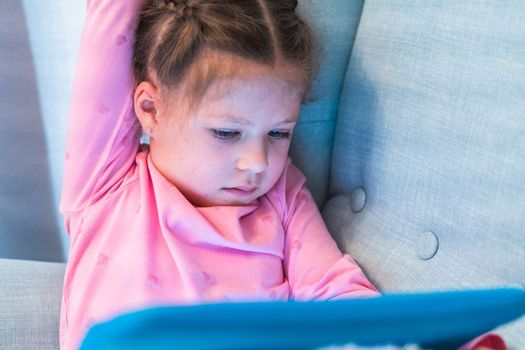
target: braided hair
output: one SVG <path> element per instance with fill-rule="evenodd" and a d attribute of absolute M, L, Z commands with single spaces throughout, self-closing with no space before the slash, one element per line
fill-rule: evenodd
<path fill-rule="evenodd" d="M 140 13 L 133 50 L 133 72 L 136 83 L 156 79 L 160 84 L 169 88 L 174 88 L 184 82 L 190 96 L 197 100 L 202 96 L 212 80 L 222 74 L 227 75 L 239 68 L 241 62 L 251 62 L 277 68 L 287 67 L 298 77 L 297 81 L 305 95 L 309 91 L 317 70 L 319 53 L 318 44 L 310 28 L 297 14 L 298 0 L 146 0 Z M 203 64 L 194 65 L 198 61 Z"/>

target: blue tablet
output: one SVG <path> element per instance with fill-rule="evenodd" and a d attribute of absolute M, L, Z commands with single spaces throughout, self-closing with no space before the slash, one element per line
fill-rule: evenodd
<path fill-rule="evenodd" d="M 479 335 L 525 314 L 525 291 L 517 289 L 498 289 L 493 290 L 461 291 L 386 295 L 375 298 L 317 302 L 279 302 L 208 304 L 193 306 L 176 306 L 153 308 L 122 315 L 110 321 L 93 326 L 88 333 L 80 349 L 87 349 L 233 349 L 312 349 L 333 345 L 355 344 L 365 346 L 418 344 L 424 348 L 441 349 L 455 349 Z"/>

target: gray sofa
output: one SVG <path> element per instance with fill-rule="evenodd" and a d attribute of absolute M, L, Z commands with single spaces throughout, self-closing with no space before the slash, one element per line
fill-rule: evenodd
<path fill-rule="evenodd" d="M 292 158 L 307 175 L 309 184 L 329 228 L 343 250 L 349 252 L 361 265 L 371 280 L 385 293 L 504 287 L 525 288 L 525 20 L 525 2 L 521 0 L 494 1 L 454 0 L 403 1 L 387 0 L 300 0 L 300 11 L 313 23 L 325 47 L 325 62 L 316 86 L 317 100 L 305 106 L 293 141 Z M 57 349 L 61 288 L 68 246 L 57 211 L 67 103 L 84 4 L 64 0 L 49 2 L 6 0 L 0 8 L 0 100 L 4 109 L 0 128 L 4 166 L 0 171 L 0 277 L 0 349 Z M 505 336 L 511 350 L 525 349 L 525 318 L 497 330 Z"/>

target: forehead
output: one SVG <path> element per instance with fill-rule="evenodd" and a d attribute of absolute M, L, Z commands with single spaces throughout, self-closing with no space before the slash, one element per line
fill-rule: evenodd
<path fill-rule="evenodd" d="M 210 87 L 194 111 L 195 121 L 228 122 L 245 125 L 270 125 L 293 123 L 297 122 L 301 101 L 300 93 L 285 81 L 265 76 L 250 79 L 234 78 L 216 81 Z"/>
<path fill-rule="evenodd" d="M 179 116 L 178 120 L 187 122 L 199 116 L 218 116 L 223 115 L 244 116 L 249 115 L 255 118 L 259 118 L 263 115 L 271 115 L 289 120 L 291 115 L 297 117 L 304 93 L 303 82 L 300 72 L 294 68 L 286 66 L 272 66 L 230 55 L 214 52 L 209 52 L 205 55 L 201 55 L 190 69 L 181 84 L 167 89 L 161 89 L 165 92 L 164 97 L 172 114 Z"/>
<path fill-rule="evenodd" d="M 273 79 L 280 80 L 288 83 L 290 87 L 304 94 L 305 87 L 304 74 L 300 69 L 292 65 L 282 62 L 276 62 L 273 64 L 267 64 L 211 49 L 203 49 L 198 55 L 188 71 L 186 76 L 182 79 L 181 85 L 188 99 L 196 104 L 207 93 L 209 88 L 213 85 L 223 85 L 223 87 L 227 87 L 229 81 L 234 81 L 239 82 L 244 80 L 248 81 L 265 80 L 268 82 Z M 216 89 L 221 86 L 215 86 Z"/>
<path fill-rule="evenodd" d="M 259 109 L 267 113 L 293 113 L 301 103 L 301 92 L 287 81 L 271 76 L 260 75 L 247 78 L 243 77 L 232 77 L 224 79 L 218 79 L 211 84 L 202 98 L 199 104 L 199 109 L 204 110 L 224 110 L 238 111 L 256 114 Z"/>
<path fill-rule="evenodd" d="M 244 99 L 254 99 L 263 101 L 275 99 L 285 101 L 299 99 L 302 91 L 292 84 L 287 80 L 279 78 L 273 75 L 263 73 L 258 75 L 242 76 L 234 75 L 227 77 L 216 79 L 209 85 L 203 96 L 203 100 L 209 102 L 233 103 L 240 102 Z"/>

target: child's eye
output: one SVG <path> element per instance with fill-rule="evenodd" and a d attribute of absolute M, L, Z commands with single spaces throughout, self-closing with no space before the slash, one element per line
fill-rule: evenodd
<path fill-rule="evenodd" d="M 219 139 L 224 140 L 233 140 L 239 138 L 241 133 L 239 131 L 229 130 L 212 129 L 213 136 Z"/>
<path fill-rule="evenodd" d="M 269 132 L 269 136 L 272 138 L 279 139 L 289 139 L 291 134 L 289 131 L 283 131 L 273 130 Z"/>

